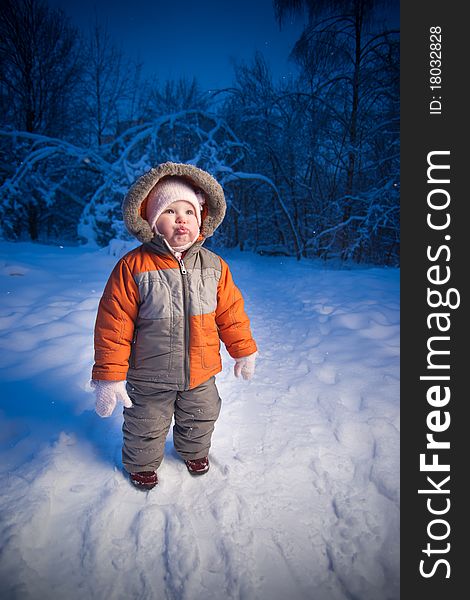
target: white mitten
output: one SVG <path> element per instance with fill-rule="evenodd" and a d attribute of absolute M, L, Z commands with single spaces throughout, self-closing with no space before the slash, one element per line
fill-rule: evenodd
<path fill-rule="evenodd" d="M 92 380 L 91 384 L 94 390 L 96 398 L 95 407 L 96 413 L 101 417 L 110 417 L 116 406 L 117 400 L 121 401 L 126 408 L 132 408 L 132 402 L 127 393 L 126 388 L 126 381 Z"/>
<path fill-rule="evenodd" d="M 244 380 L 248 380 L 252 378 L 254 374 L 255 370 L 255 362 L 258 355 L 258 351 L 248 356 L 235 359 L 234 372 L 236 377 L 242 376 Z"/>

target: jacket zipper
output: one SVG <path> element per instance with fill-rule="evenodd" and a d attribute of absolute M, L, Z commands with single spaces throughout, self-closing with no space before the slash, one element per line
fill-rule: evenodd
<path fill-rule="evenodd" d="M 184 388 L 189 390 L 189 322 L 188 309 L 187 294 L 188 296 L 187 287 L 187 271 L 182 258 L 182 257 L 177 259 L 179 263 L 180 269 L 182 275 L 183 291 L 183 300 L 184 322 Z"/>
<path fill-rule="evenodd" d="M 185 275 L 187 274 L 187 272 L 182 258 L 178 259 L 180 265 L 181 273 Z"/>

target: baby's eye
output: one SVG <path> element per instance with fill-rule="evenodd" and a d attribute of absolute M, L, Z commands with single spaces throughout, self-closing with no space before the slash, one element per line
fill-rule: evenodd
<path fill-rule="evenodd" d="M 165 213 L 172 214 L 174 213 L 174 210 L 170 208 L 169 208 L 165 210 Z"/>
<path fill-rule="evenodd" d="M 188 209 L 186 212 L 186 214 L 191 215 L 195 214 L 193 213 L 195 212 L 191 209 Z"/>

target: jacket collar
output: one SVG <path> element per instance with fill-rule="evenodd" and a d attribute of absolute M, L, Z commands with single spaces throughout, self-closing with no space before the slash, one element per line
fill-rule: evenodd
<path fill-rule="evenodd" d="M 151 241 L 147 242 L 143 244 L 146 248 L 155 253 L 159 255 L 168 256 L 174 256 L 170 248 L 166 242 L 163 235 L 155 233 Z M 205 240 L 203 238 L 195 241 L 191 247 L 184 253 L 184 256 L 187 257 L 192 255 L 198 253 L 202 246 Z"/>

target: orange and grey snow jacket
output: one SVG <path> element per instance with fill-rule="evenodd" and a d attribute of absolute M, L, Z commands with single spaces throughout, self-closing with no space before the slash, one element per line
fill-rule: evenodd
<path fill-rule="evenodd" d="M 126 195 L 123 205 L 124 221 L 128 230 L 144 244 L 125 255 L 117 264 L 112 272 L 100 301 L 95 328 L 95 362 L 91 378 L 105 380 L 123 380 L 128 378 L 161 383 L 168 389 L 183 390 L 195 388 L 221 370 L 220 338 L 233 358 L 248 356 L 256 351 L 241 293 L 235 285 L 227 264 L 217 255 L 203 247 L 204 240 L 211 235 L 225 215 L 225 201 L 222 187 L 207 173 L 191 165 L 172 163 L 164 163 L 141 176 Z M 161 178 L 170 175 L 184 176 L 196 188 L 202 190 L 206 200 L 202 215 L 201 235 L 180 261 L 171 253 L 162 236 L 153 233 L 143 216 L 148 193 Z"/>

